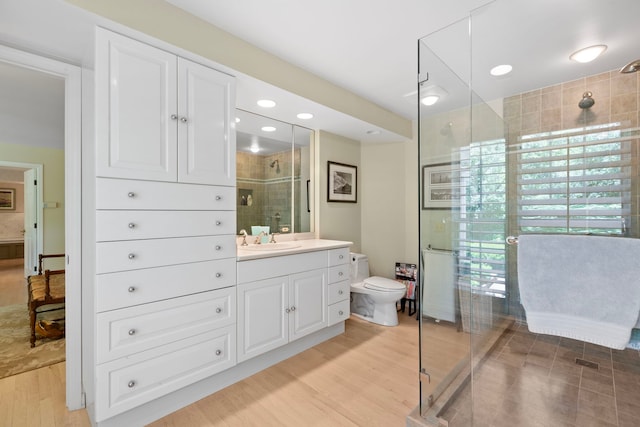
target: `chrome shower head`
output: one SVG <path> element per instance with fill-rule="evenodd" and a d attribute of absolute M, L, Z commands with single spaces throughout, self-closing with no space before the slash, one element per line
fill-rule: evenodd
<path fill-rule="evenodd" d="M 595 101 L 592 97 L 592 93 L 589 91 L 585 92 L 584 91 L 583 97 L 579 102 L 578 104 L 579 108 L 584 109 L 588 109 L 592 107 L 595 103 Z"/>
<path fill-rule="evenodd" d="M 270 163 L 270 167 L 273 168 L 274 168 L 275 165 L 278 165 L 279 167 L 279 162 L 277 159 L 275 160 Z"/>
<path fill-rule="evenodd" d="M 620 71 L 620 73 L 633 73 L 639 71 L 640 71 L 640 59 L 635 59 L 637 60 L 632 61 L 623 67 Z"/>

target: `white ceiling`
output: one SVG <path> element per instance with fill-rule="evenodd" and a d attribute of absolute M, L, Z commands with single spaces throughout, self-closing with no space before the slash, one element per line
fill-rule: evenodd
<path fill-rule="evenodd" d="M 637 20 L 640 15 L 639 0 L 467 0 L 325 0 L 316 2 L 295 0 L 170 0 L 170 2 L 267 51 L 408 119 L 417 118 L 416 97 L 406 96 L 416 91 L 418 38 L 433 33 L 427 45 L 462 78 L 467 80 L 471 68 L 475 91 L 486 101 L 604 71 L 620 68 L 626 63 L 640 57 L 640 43 L 637 34 Z M 80 63 L 86 48 L 84 41 L 96 18 L 59 0 L 0 1 L 0 42 Z M 278 119 L 296 123 L 291 113 L 302 111 L 317 112 L 315 119 L 300 125 L 326 130 L 362 141 L 385 141 L 402 139 L 384 130 L 377 136 L 366 136 L 365 132 L 374 126 L 241 75 L 238 84 L 238 106 L 249 111 L 257 111 L 253 103 L 257 93 L 272 93 L 284 100 L 277 111 L 260 112 Z M 568 60 L 568 55 L 575 50 L 596 43 L 606 43 L 610 48 L 593 64 L 575 64 Z M 477 8 L 472 21 L 473 45 L 473 62 L 469 63 L 467 32 L 452 35 L 453 30 L 437 31 L 469 15 L 469 10 Z M 489 67 L 506 62 L 514 65 L 514 72 L 506 78 L 496 79 L 486 77 Z"/>

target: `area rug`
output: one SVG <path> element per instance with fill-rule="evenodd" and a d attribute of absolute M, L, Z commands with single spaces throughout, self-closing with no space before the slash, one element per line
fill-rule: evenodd
<path fill-rule="evenodd" d="M 14 375 L 60 362 L 65 360 L 65 339 L 37 339 L 35 348 L 31 348 L 29 340 L 30 334 L 28 309 L 25 304 L 0 307 L 0 378 Z M 60 315 L 60 311 L 42 314 L 42 316 L 54 319 Z"/>

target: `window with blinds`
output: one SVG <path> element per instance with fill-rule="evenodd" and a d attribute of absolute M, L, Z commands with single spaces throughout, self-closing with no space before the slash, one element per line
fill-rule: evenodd
<path fill-rule="evenodd" d="M 471 288 L 475 292 L 480 292 L 500 297 L 505 294 L 505 262 L 506 196 L 506 152 L 504 139 L 472 143 L 460 152 L 460 176 L 462 185 L 456 246 L 458 255 L 458 286 Z"/>
<path fill-rule="evenodd" d="M 517 149 L 517 171 L 518 225 L 520 233 L 568 233 L 625 234 L 631 207 L 631 137 L 622 136 L 619 122 L 602 125 L 522 136 Z"/>

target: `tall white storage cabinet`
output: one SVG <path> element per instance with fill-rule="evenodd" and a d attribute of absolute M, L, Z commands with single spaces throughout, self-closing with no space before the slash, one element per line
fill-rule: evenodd
<path fill-rule="evenodd" d="M 93 422 L 100 423 L 234 366 L 236 358 L 235 136 L 232 125 L 234 107 L 234 79 L 228 75 L 157 48 L 99 28 L 96 33 L 95 102 L 95 257 L 93 289 L 93 403 Z"/>

